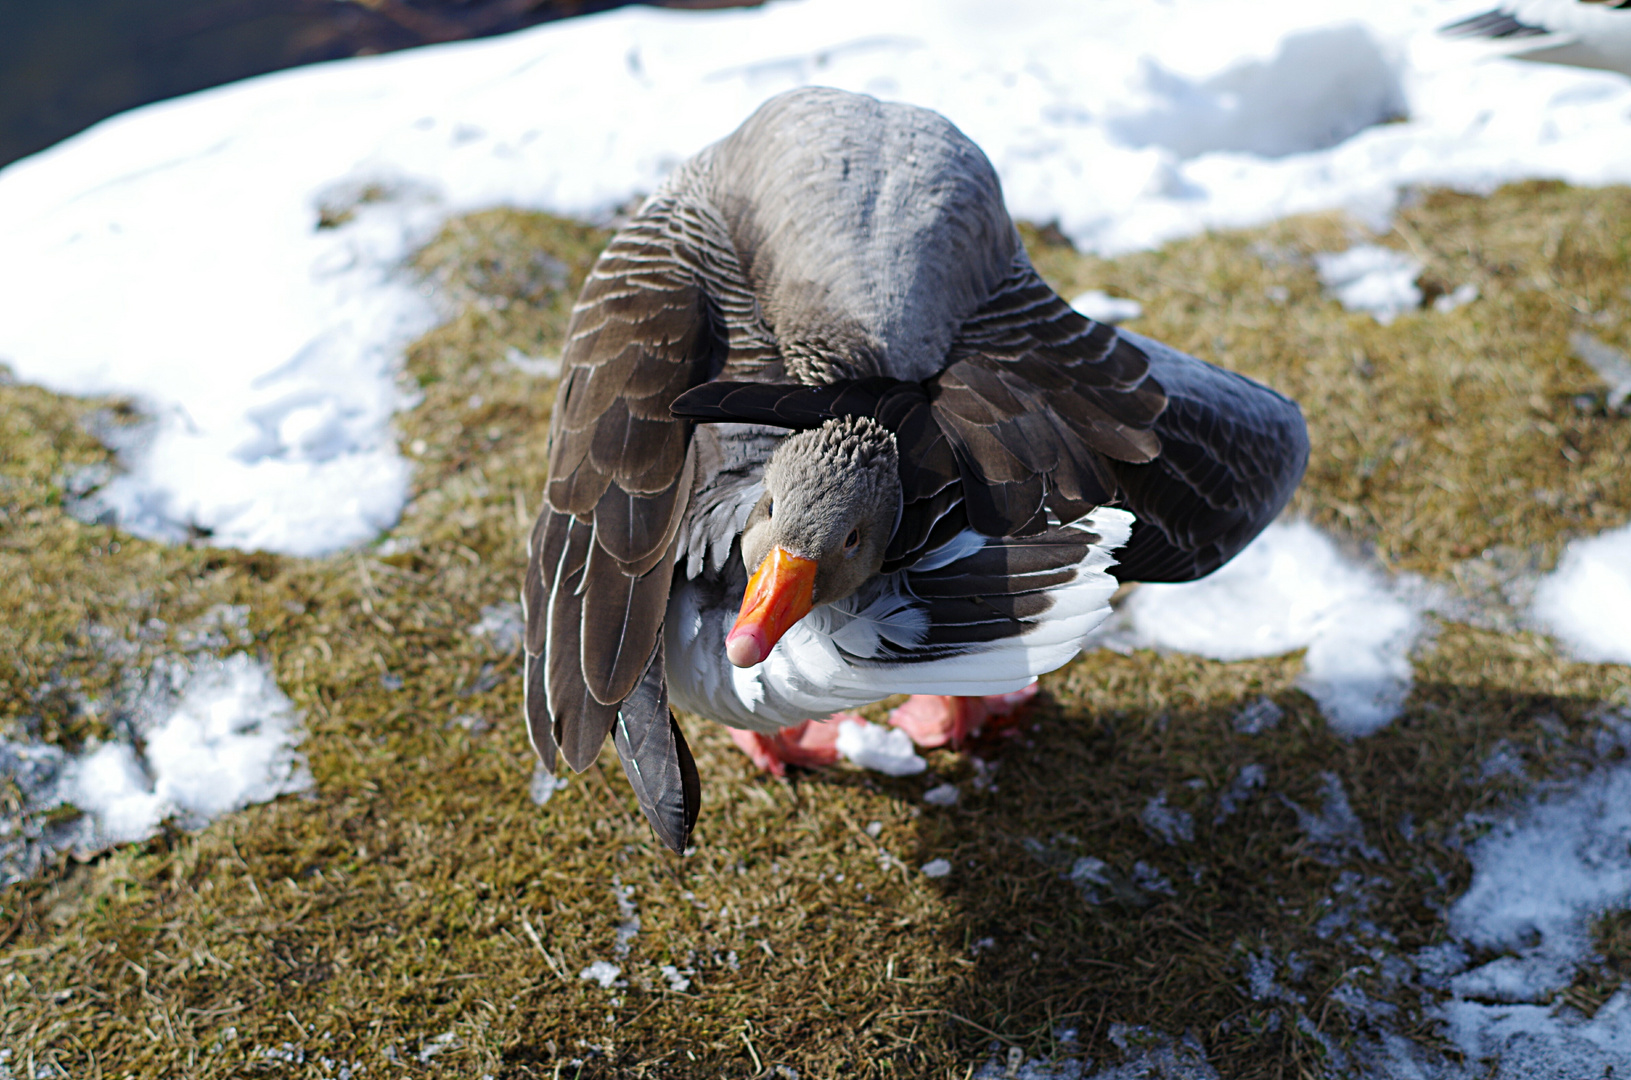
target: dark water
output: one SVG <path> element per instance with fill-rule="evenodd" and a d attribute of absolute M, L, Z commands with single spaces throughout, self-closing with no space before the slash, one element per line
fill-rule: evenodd
<path fill-rule="evenodd" d="M 0 0 L 0 166 L 68 137 L 106 117 L 139 105 L 292 66 L 506 32 L 542 22 L 624 6 L 629 0 Z M 668 7 L 736 6 L 731 0 L 660 0 Z"/>

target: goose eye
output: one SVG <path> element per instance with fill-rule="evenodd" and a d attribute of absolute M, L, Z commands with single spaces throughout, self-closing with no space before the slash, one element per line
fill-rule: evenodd
<path fill-rule="evenodd" d="M 774 503 L 775 502 L 771 501 L 766 503 L 766 517 L 773 517 Z"/>
<path fill-rule="evenodd" d="M 856 547 L 859 541 L 859 533 L 858 528 L 852 530 L 846 539 L 844 546 L 845 550 L 850 550 Z"/>

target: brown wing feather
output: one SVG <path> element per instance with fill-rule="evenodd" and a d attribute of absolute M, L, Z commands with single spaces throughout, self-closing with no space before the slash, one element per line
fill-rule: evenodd
<path fill-rule="evenodd" d="M 657 646 L 671 582 L 673 549 L 692 485 L 691 423 L 670 414 L 674 397 L 707 379 L 722 364 L 724 341 L 707 294 L 693 269 L 694 257 L 671 226 L 676 209 L 671 200 L 655 200 L 609 244 L 592 271 L 574 311 L 563 359 L 563 374 L 552 421 L 546 503 L 533 534 L 523 591 L 527 623 L 527 718 L 536 748 L 552 765 L 555 747 L 577 771 L 594 761 L 623 701 L 638 687 Z"/>
<path fill-rule="evenodd" d="M 962 476 L 969 524 L 988 536 L 1030 535 L 1046 527 L 1048 509 L 1065 523 L 1116 497 L 1118 486 L 1109 461 L 1145 463 L 1159 456 L 1162 442 L 1152 429 L 1167 401 L 1142 352 L 1118 336 L 1114 328 L 1085 318 L 1060 299 L 1021 257 L 1007 282 L 963 325 L 944 371 L 926 385 L 936 422 L 955 453 Z"/>

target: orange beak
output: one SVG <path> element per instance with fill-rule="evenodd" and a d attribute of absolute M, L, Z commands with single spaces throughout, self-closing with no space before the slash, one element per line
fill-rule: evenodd
<path fill-rule="evenodd" d="M 763 662 L 782 636 L 811 610 L 817 561 L 793 555 L 777 545 L 750 578 L 738 619 L 726 639 L 726 653 L 731 663 L 739 667 L 749 667 Z"/>

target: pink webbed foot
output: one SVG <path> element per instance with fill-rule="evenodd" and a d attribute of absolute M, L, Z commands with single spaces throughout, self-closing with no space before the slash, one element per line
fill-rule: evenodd
<path fill-rule="evenodd" d="M 748 755 L 755 765 L 777 777 L 785 776 L 787 766 L 817 767 L 835 763 L 839 756 L 836 746 L 839 730 L 837 722 L 809 720 L 780 730 L 773 735 L 738 729 L 729 729 L 733 742 Z"/>
<path fill-rule="evenodd" d="M 960 750 L 979 735 L 993 733 L 1018 722 L 1025 707 L 1038 693 L 1038 683 L 1033 683 L 1021 690 L 1012 693 L 979 697 L 927 695 L 914 695 L 906 702 L 892 711 L 889 717 L 890 724 L 905 730 L 917 746 L 927 749 L 945 746 Z"/>

